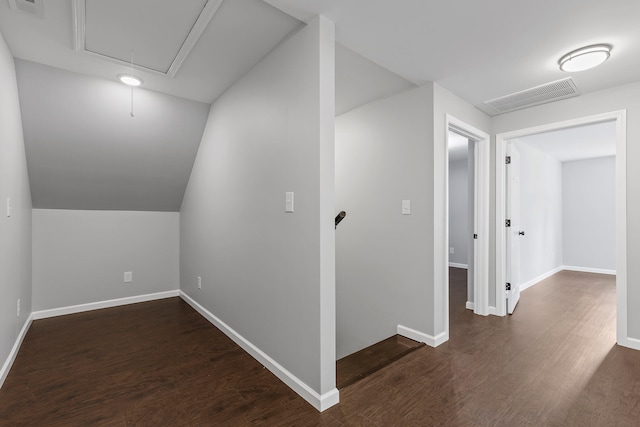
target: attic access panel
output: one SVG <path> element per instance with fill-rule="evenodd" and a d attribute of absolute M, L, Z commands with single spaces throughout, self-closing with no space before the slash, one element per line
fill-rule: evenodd
<path fill-rule="evenodd" d="M 76 52 L 94 55 L 106 60 L 128 66 L 131 61 L 132 51 L 134 68 L 174 77 L 182 64 L 206 28 L 221 4 L 223 0 L 191 0 L 169 1 L 147 0 L 73 0 L 75 47 Z"/>

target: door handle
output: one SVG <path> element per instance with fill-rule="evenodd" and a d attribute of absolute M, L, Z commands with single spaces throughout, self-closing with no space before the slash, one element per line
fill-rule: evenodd
<path fill-rule="evenodd" d="M 522 236 L 526 235 L 525 234 L 525 232 L 523 231 L 519 231 L 518 234 Z"/>

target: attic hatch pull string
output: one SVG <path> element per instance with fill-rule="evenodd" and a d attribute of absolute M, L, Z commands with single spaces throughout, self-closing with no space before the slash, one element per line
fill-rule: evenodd
<path fill-rule="evenodd" d="M 131 106 L 130 115 L 132 118 L 135 117 L 134 112 L 134 88 L 135 87 L 131 86 L 131 97 L 130 95 L 131 101 Z M 130 67 L 132 72 L 134 71 L 133 64 L 133 49 L 130 54 Z"/>

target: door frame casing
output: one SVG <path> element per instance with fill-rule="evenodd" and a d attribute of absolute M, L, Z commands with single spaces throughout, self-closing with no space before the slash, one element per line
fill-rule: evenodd
<path fill-rule="evenodd" d="M 521 221 L 520 198 L 520 158 L 517 147 L 514 145 L 515 140 L 506 140 L 506 154 L 510 159 L 509 163 L 505 162 L 505 213 L 510 222 L 510 226 L 508 232 L 505 224 L 505 248 L 510 248 L 505 253 L 505 279 L 510 285 L 510 290 L 505 292 L 507 313 L 512 314 L 520 298 L 520 282 L 519 278 L 520 256 L 520 243 L 519 238 L 514 233 L 523 227 Z"/>
<path fill-rule="evenodd" d="M 446 334 L 449 335 L 449 294 L 448 289 L 449 277 L 448 273 L 449 247 L 449 179 L 448 132 L 452 131 L 475 142 L 474 157 L 474 200 L 476 215 L 477 229 L 472 232 L 479 236 L 474 242 L 474 301 L 473 310 L 475 314 L 486 316 L 492 314 L 489 307 L 489 236 L 490 206 L 489 200 L 490 194 L 490 135 L 446 113 L 446 153 L 447 158 L 446 165 L 446 192 L 445 213 L 446 241 L 445 245 L 447 265 L 445 269 L 445 279 L 443 283 L 447 287 L 445 307 L 446 311 Z"/>
<path fill-rule="evenodd" d="M 496 254 L 495 263 L 496 284 L 495 288 L 496 308 L 496 314 L 500 316 L 506 316 L 505 286 L 506 280 L 506 199 L 505 195 L 506 175 L 506 168 L 505 161 L 507 140 L 545 132 L 604 122 L 615 121 L 616 125 L 616 272 L 616 298 L 617 310 L 616 319 L 618 344 L 627 347 L 640 349 L 627 335 L 627 232 L 626 209 L 627 205 L 626 178 L 626 148 L 627 144 L 626 125 L 626 110 L 618 110 L 612 112 L 604 113 L 501 133 L 496 135 L 495 165 L 496 188 L 495 207 L 496 228 L 495 245 Z"/>

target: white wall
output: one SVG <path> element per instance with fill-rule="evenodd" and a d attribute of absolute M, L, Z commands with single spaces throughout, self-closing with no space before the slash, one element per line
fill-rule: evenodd
<path fill-rule="evenodd" d="M 89 211 L 33 209 L 33 311 L 45 310 L 174 290 L 179 288 L 179 214 L 168 212 Z M 123 274 L 126 270 L 133 273 L 133 283 L 123 283 Z"/>
<path fill-rule="evenodd" d="M 334 41 L 332 24 L 323 18 L 317 18 L 277 47 L 213 104 L 181 208 L 181 290 L 271 359 L 321 397 L 335 390 L 335 334 L 334 149 Z M 295 192 L 295 213 L 285 213 L 285 192 Z M 198 276 L 202 277 L 202 290 L 196 287 Z"/>
<path fill-rule="evenodd" d="M 640 82 L 634 83 L 583 95 L 573 98 L 530 108 L 494 117 L 494 134 L 502 133 L 552 123 L 620 110 L 626 110 L 627 156 L 627 165 L 636 165 L 640 160 Z M 628 167 L 626 180 L 627 204 L 627 293 L 623 296 L 627 304 L 627 316 L 626 329 L 627 337 L 636 340 L 640 340 L 640 285 L 640 263 L 635 262 L 640 256 L 640 168 Z M 490 291 L 494 293 L 496 288 L 492 287 Z M 495 286 L 495 280 L 490 282 Z"/>
<path fill-rule="evenodd" d="M 472 223 L 469 222 L 469 197 L 468 160 L 467 158 L 455 161 L 449 163 L 449 247 L 454 249 L 454 253 L 449 253 L 449 262 L 468 266 L 469 237 L 471 233 Z"/>
<path fill-rule="evenodd" d="M 615 231 L 616 222 L 615 213 L 615 156 L 566 162 L 562 164 L 563 184 L 563 262 L 565 266 L 595 269 L 616 270 L 615 259 L 616 248 Z"/>
<path fill-rule="evenodd" d="M 532 146 L 515 140 L 514 144 L 520 154 L 520 220 L 519 231 L 525 231 L 525 236 L 518 236 L 520 242 L 519 283 L 526 284 L 539 277 L 561 266 L 563 262 L 562 241 L 562 162 Z"/>
<path fill-rule="evenodd" d="M 342 115 L 336 118 L 336 212 L 343 210 L 348 214 L 336 231 L 336 288 L 337 354 L 340 358 L 396 334 L 398 324 L 426 333 L 432 330 L 432 319 L 427 308 L 430 294 L 432 272 L 430 266 L 433 251 L 432 224 L 433 205 L 429 183 L 432 170 L 430 166 L 432 130 L 430 119 L 432 115 L 432 86 L 424 86 L 373 102 Z M 404 199 L 411 200 L 411 215 L 402 215 L 401 204 Z"/>
<path fill-rule="evenodd" d="M 27 171 L 18 95 L 13 57 L 0 33 L 0 207 L 0 276 L 0 368 L 0 387 L 6 377 L 11 362 L 12 350 L 32 310 L 31 265 L 31 201 Z M 10 197 L 13 210 L 11 217 L 6 216 L 6 199 Z M 17 302 L 20 298 L 21 312 L 17 317 Z"/>

